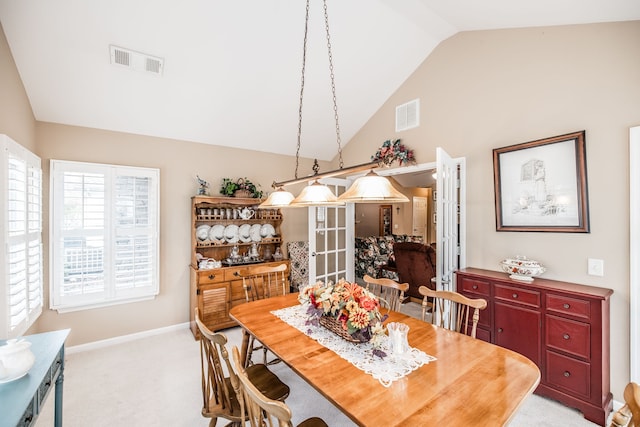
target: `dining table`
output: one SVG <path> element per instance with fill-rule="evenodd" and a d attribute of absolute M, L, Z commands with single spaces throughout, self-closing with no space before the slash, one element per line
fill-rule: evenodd
<path fill-rule="evenodd" d="M 255 337 L 302 378 L 358 425 L 363 426 L 442 426 L 485 425 L 496 426 L 507 425 L 522 403 L 536 388 L 540 380 L 540 372 L 537 366 L 524 356 L 510 350 L 429 323 L 391 310 L 385 324 L 392 322 L 404 323 L 409 327 L 408 342 L 410 347 L 435 359 L 385 386 L 378 380 L 309 336 L 306 332 L 290 325 L 273 313 L 299 304 L 296 292 L 286 295 L 264 299 L 235 306 L 229 314 L 243 328 L 242 361 L 246 353 L 249 334 Z M 387 357 L 389 363 L 394 363 L 393 357 Z"/>

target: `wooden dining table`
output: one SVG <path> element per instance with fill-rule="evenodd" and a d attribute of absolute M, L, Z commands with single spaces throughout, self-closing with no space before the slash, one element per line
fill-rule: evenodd
<path fill-rule="evenodd" d="M 540 380 L 540 371 L 532 361 L 513 351 L 442 328 L 398 312 L 390 312 L 388 322 L 401 322 L 409 325 L 408 344 L 438 359 L 424 365 L 386 387 L 372 377 L 270 312 L 298 304 L 296 293 L 237 305 L 229 313 L 243 328 L 244 335 L 242 352 L 244 357 L 249 334 L 253 335 L 301 377 L 357 424 L 363 426 L 454 426 L 477 425 L 498 426 L 507 424 L 523 401 L 533 392 Z"/>

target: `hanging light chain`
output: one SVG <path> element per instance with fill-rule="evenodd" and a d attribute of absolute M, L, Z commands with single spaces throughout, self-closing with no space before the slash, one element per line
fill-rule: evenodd
<path fill-rule="evenodd" d="M 332 57 L 331 45 L 329 29 L 329 23 L 328 18 L 327 5 L 326 0 L 324 0 L 324 12 L 326 32 L 327 46 L 328 50 L 329 66 L 330 75 L 331 81 L 332 97 L 333 103 L 334 115 L 336 126 L 336 139 L 338 147 L 339 161 L 339 168 L 342 169 L 343 167 L 343 163 L 341 141 L 340 133 L 339 120 L 336 96 L 335 81 Z"/>
<path fill-rule="evenodd" d="M 301 74 L 301 86 L 299 100 L 299 109 L 297 141 L 296 158 L 295 175 L 296 180 L 298 178 L 299 160 L 299 155 L 301 144 L 302 122 L 303 100 L 305 80 L 306 57 L 307 43 L 308 28 L 309 12 L 309 0 L 307 0 L 306 5 L 305 28 L 304 33 L 303 48 L 303 52 Z"/>

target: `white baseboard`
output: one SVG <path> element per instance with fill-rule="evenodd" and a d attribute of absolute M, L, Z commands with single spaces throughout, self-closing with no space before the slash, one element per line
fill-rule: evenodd
<path fill-rule="evenodd" d="M 187 321 L 186 323 L 178 324 L 156 329 L 144 331 L 136 333 L 107 339 L 69 347 L 65 347 L 65 354 L 71 354 L 91 350 L 98 349 L 114 345 L 161 334 L 175 331 L 187 328 L 191 325 Z"/>

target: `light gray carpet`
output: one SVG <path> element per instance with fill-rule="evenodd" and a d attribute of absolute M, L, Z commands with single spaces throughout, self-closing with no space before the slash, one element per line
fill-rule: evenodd
<path fill-rule="evenodd" d="M 198 342 L 194 340 L 190 330 L 186 329 L 170 332 L 100 349 L 68 354 L 66 360 L 64 391 L 64 427 L 144 427 L 148 426 L 187 427 L 207 426 L 209 421 L 200 415 L 202 401 L 200 383 L 200 359 Z M 292 390 L 287 402 L 294 414 L 294 424 L 310 416 L 320 416 L 332 427 L 347 427 L 356 425 L 285 365 L 281 363 L 271 368 Z M 585 420 L 580 413 L 556 402 L 533 395 L 526 400 L 513 420 L 510 426 L 552 426 L 575 427 L 596 425 Z M 36 422 L 37 427 L 53 427 L 53 394 L 47 397 L 43 412 Z M 240 328 L 232 328 L 224 331 L 232 345 L 239 345 L 241 338 Z M 413 315 L 418 312 L 420 306 L 416 304 L 405 309 Z M 218 420 L 217 426 L 225 425 L 224 420 Z M 480 418 L 477 425 L 484 426 Z"/>

